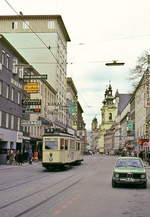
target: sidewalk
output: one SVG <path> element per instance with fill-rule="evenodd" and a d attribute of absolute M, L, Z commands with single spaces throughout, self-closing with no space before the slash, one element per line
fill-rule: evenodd
<path fill-rule="evenodd" d="M 0 164 L 0 170 L 5 169 L 19 168 L 24 167 L 31 166 L 39 164 L 41 164 L 41 161 L 33 161 L 32 164 L 30 164 L 27 162 L 26 162 L 21 165 L 14 165 L 4 164 Z"/>

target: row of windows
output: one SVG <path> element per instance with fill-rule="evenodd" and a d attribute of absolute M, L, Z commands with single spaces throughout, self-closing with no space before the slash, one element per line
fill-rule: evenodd
<path fill-rule="evenodd" d="M 17 67 L 16 65 L 18 64 L 18 60 L 17 58 L 13 58 L 12 63 L 12 73 L 14 74 L 18 74 L 19 78 L 23 78 L 24 68 L 22 67 Z M 3 66 L 4 64 L 6 68 L 9 69 L 10 69 L 10 56 L 3 50 L 2 49 L 1 60 Z"/>
<path fill-rule="evenodd" d="M 18 118 L 11 114 L 0 111 L 0 127 L 4 127 L 7 128 L 14 130 L 15 128 L 15 122 L 17 118 L 17 131 L 20 131 L 20 122 L 21 120 L 18 116 Z M 2 126 L 2 122 L 4 125 Z"/>
<path fill-rule="evenodd" d="M 69 140 L 67 139 L 60 138 L 60 150 L 69 150 L 67 149 L 74 150 L 80 150 L 81 146 L 80 148 L 80 142 L 75 142 L 75 140 L 70 140 L 70 148 L 69 145 Z M 57 150 L 59 148 L 58 145 L 58 139 L 54 138 L 52 139 L 46 139 L 45 142 L 45 149 L 50 149 Z"/>
<path fill-rule="evenodd" d="M 10 99 L 12 101 L 18 103 L 16 104 L 21 104 L 21 94 L 18 90 L 17 92 L 17 94 L 15 88 L 11 87 L 10 89 L 10 86 L 8 84 L 4 84 L 4 82 L 0 80 L 0 95 L 7 98 L 8 99 Z"/>
<path fill-rule="evenodd" d="M 30 29 L 30 28 L 29 24 L 30 25 L 29 21 L 24 21 L 26 22 L 22 22 L 22 28 L 25 29 Z M 55 27 L 55 22 L 53 21 L 48 21 L 48 29 L 54 29 Z M 16 21 L 14 22 L 12 22 L 11 27 L 13 29 L 18 29 L 18 22 Z"/>

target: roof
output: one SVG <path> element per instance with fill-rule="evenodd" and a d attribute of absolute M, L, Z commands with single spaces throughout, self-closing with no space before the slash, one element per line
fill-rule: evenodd
<path fill-rule="evenodd" d="M 118 111 L 119 115 L 121 113 L 128 103 L 132 95 L 133 94 L 119 94 L 118 92 L 117 96 L 119 97 Z"/>
<path fill-rule="evenodd" d="M 63 32 L 65 36 L 67 41 L 71 41 L 68 33 L 65 26 L 63 21 L 61 15 L 2 15 L 1 17 L 0 15 L 0 20 L 25 20 L 29 19 L 27 20 L 38 19 L 57 19 L 59 24 L 62 28 L 62 32 Z"/>
<path fill-rule="evenodd" d="M 67 77 L 67 82 L 72 88 L 75 94 L 77 95 L 77 90 L 71 77 Z"/>

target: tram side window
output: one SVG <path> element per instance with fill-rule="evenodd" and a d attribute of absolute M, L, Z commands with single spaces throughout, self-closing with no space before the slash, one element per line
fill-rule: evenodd
<path fill-rule="evenodd" d="M 65 150 L 68 150 L 68 140 L 65 140 Z"/>
<path fill-rule="evenodd" d="M 56 150 L 58 148 L 57 141 L 45 141 L 45 149 L 49 149 Z"/>
<path fill-rule="evenodd" d="M 76 148 L 75 144 L 76 144 L 74 140 L 70 140 L 70 149 L 72 150 L 76 150 Z"/>
<path fill-rule="evenodd" d="M 77 146 L 77 150 L 80 150 L 80 143 L 78 141 Z"/>
<path fill-rule="evenodd" d="M 64 139 L 61 138 L 60 141 L 60 149 L 63 150 L 64 148 Z"/>

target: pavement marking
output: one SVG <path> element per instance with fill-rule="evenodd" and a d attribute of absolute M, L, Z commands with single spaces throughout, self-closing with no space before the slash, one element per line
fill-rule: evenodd
<path fill-rule="evenodd" d="M 57 215 L 61 214 L 62 211 L 61 210 L 57 210 L 52 214 Z"/>

